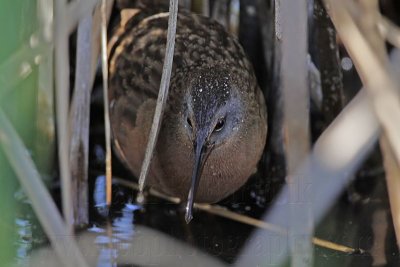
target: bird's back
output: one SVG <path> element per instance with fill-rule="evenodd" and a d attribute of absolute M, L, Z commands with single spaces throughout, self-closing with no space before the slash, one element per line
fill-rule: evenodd
<path fill-rule="evenodd" d="M 148 97 L 157 97 L 165 52 L 168 23 L 168 5 L 156 5 L 152 3 L 161 1 L 150 1 L 149 5 L 143 6 L 136 9 L 124 10 L 128 15 L 129 19 L 121 20 L 122 24 L 117 27 L 111 39 L 111 46 L 109 55 L 110 61 L 110 85 L 112 92 L 112 97 L 124 94 L 128 90 L 138 91 L 138 97 L 142 99 Z M 208 18 L 188 12 L 184 10 L 179 10 L 174 54 L 172 78 L 179 72 L 187 71 L 191 68 L 220 64 L 229 65 L 247 73 L 252 73 L 252 68 L 238 42 L 226 32 L 222 25 Z"/>

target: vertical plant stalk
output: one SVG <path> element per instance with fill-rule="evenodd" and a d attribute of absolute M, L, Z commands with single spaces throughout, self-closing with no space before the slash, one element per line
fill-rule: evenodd
<path fill-rule="evenodd" d="M 69 2 L 64 11 L 66 13 L 66 17 L 69 19 L 65 21 L 65 25 L 63 26 L 67 29 L 65 30 L 69 33 L 72 33 L 75 29 L 79 22 L 81 18 L 85 17 L 88 13 L 92 12 L 94 8 L 95 8 L 99 1 L 97 0 L 87 0 L 83 1 L 67 1 Z"/>
<path fill-rule="evenodd" d="M 92 80 L 91 51 L 93 47 L 91 42 L 92 36 L 92 16 L 90 12 L 88 15 L 80 21 L 78 26 L 77 43 L 75 85 L 73 98 L 71 106 L 71 125 L 70 162 L 72 178 L 72 191 L 74 196 L 73 200 L 74 210 L 74 224 L 80 226 L 88 224 L 88 204 L 89 200 L 88 193 L 88 171 L 89 149 L 89 133 L 90 111 L 90 95 L 92 84 Z"/>
<path fill-rule="evenodd" d="M 101 53 L 102 65 L 103 87 L 104 115 L 105 129 L 106 156 L 106 200 L 107 206 L 111 206 L 112 196 L 112 182 L 111 147 L 111 140 L 110 119 L 109 112 L 108 89 L 108 68 L 107 45 L 107 7 L 106 0 L 102 0 L 101 5 Z"/>
<path fill-rule="evenodd" d="M 380 140 L 380 146 L 382 151 L 384 162 L 385 171 L 387 188 L 389 197 L 391 213 L 395 231 L 398 248 L 400 247 L 400 201 L 400 169 L 397 164 L 392 150 L 386 137 L 382 136 Z"/>
<path fill-rule="evenodd" d="M 141 170 L 139 181 L 139 186 L 140 192 L 143 192 L 151 161 L 161 125 L 163 112 L 165 108 L 166 102 L 168 96 L 169 86 L 172 69 L 173 58 L 175 42 L 176 28 L 177 24 L 178 6 L 178 0 L 170 0 L 169 7 L 169 14 L 166 51 L 164 61 L 162 74 L 159 92 L 158 94 L 157 103 L 154 115 L 149 138 L 144 159 Z"/>
<path fill-rule="evenodd" d="M 289 201 L 287 207 L 290 215 L 289 236 L 289 244 L 291 255 L 291 265 L 298 267 L 304 266 L 305 267 L 312 265 L 313 259 L 313 247 L 312 242 L 313 232 L 312 197 L 301 191 L 306 188 L 312 193 L 310 178 L 296 171 L 304 159 L 308 156 L 310 145 L 309 116 L 309 103 L 310 99 L 308 81 L 308 70 L 307 57 L 308 53 L 307 4 L 305 0 L 295 0 L 291 1 L 283 0 L 281 3 L 280 15 L 282 20 L 282 48 L 281 71 L 283 102 L 285 141 L 285 153 L 287 165 L 287 182 L 289 193 Z"/>
<path fill-rule="evenodd" d="M 321 107 L 323 116 L 323 127 L 327 127 L 340 112 L 342 110 L 344 102 L 343 81 L 343 76 L 340 64 L 338 45 L 336 37 L 336 31 L 327 13 L 321 0 L 314 0 L 314 21 L 315 33 L 313 49 L 316 54 L 321 77 L 321 85 L 323 98 Z"/>
<path fill-rule="evenodd" d="M 264 75 L 266 81 L 263 87 L 263 91 L 266 101 L 268 112 L 268 132 L 267 145 L 265 151 L 267 161 L 266 168 L 264 168 L 265 176 L 272 177 L 272 182 L 276 184 L 282 184 L 283 180 L 286 175 L 286 164 L 284 148 L 283 113 L 282 107 L 283 103 L 282 89 L 280 85 L 281 81 L 280 73 L 282 37 L 281 36 L 280 3 L 278 0 L 271 0 L 267 1 L 261 0 L 257 0 L 258 17 L 261 30 L 263 53 L 267 71 Z"/>
<path fill-rule="evenodd" d="M 396 237 L 398 247 L 400 247 L 400 188 L 400 169 L 395 159 L 395 157 L 391 148 L 389 142 L 386 137 L 381 137 L 380 144 L 383 156 L 386 178 L 386 180 L 388 191 L 392 216 Z M 390 57 L 394 71 L 398 76 L 400 73 L 400 46 L 399 49 L 392 50 Z"/>
<path fill-rule="evenodd" d="M 58 144 L 59 164 L 61 181 L 62 197 L 62 209 L 69 234 L 73 234 L 73 211 L 72 196 L 71 173 L 69 161 L 69 129 L 68 125 L 69 103 L 69 59 L 68 38 L 69 34 L 65 26 L 67 20 L 65 12 L 66 8 L 66 4 L 65 1 L 56 1 L 55 8 L 55 73 L 56 95 L 56 108 Z"/>
<path fill-rule="evenodd" d="M 202 0 L 202 15 L 207 16 L 205 17 L 209 17 L 210 15 L 210 5 L 209 0 Z"/>

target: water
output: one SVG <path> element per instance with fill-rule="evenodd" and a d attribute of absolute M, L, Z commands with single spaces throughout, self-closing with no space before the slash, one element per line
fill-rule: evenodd
<path fill-rule="evenodd" d="M 136 192 L 114 183 L 113 192 L 113 203 L 107 218 L 102 204 L 94 203 L 94 209 L 91 216 L 94 227 L 94 231 L 99 232 L 99 228 L 104 230 L 103 236 L 100 241 L 106 243 L 118 244 L 119 250 L 112 249 L 108 250 L 103 248 L 102 261 L 109 262 L 123 253 L 121 248 L 132 249 L 130 242 L 138 238 L 135 234 L 137 227 L 149 227 L 161 236 L 165 235 L 196 249 L 194 254 L 201 254 L 205 253 L 217 262 L 233 263 L 253 227 L 234 222 L 202 211 L 194 212 L 194 220 L 188 225 L 184 220 L 184 210 L 182 206 L 149 196 L 144 207 L 130 203 L 136 198 Z M 185 252 L 180 251 L 181 245 L 165 246 L 158 244 L 156 240 L 146 240 L 157 258 L 166 255 L 170 257 L 176 256 L 181 259 L 181 263 L 185 261 Z M 97 176 L 95 185 L 93 199 L 104 203 L 104 176 Z M 235 203 L 235 210 L 251 211 L 248 205 Z"/>
<path fill-rule="evenodd" d="M 90 227 L 77 233 L 77 238 L 80 249 L 91 266 L 226 266 L 234 263 L 254 230 L 254 227 L 202 211 L 195 210 L 194 218 L 189 225 L 185 223 L 183 210 L 181 206 L 149 195 L 143 207 L 132 202 L 137 192 L 114 181 L 113 203 L 109 211 L 104 208 L 104 175 L 91 176 Z M 352 247 L 365 249 L 367 252 L 360 254 L 350 254 L 315 246 L 315 266 L 370 266 L 377 261 L 386 262 L 386 266 L 398 266 L 399 261 L 387 200 L 381 197 L 385 192 L 385 184 L 376 180 L 370 189 L 359 189 L 360 185 L 355 184 L 353 189 L 349 189 L 332 209 L 317 229 L 316 234 L 320 238 Z M 19 236 L 17 262 L 19 266 L 56 266 L 60 264 L 50 246 L 34 237 L 35 222 L 29 217 L 16 220 Z M 253 217 L 260 217 L 270 202 L 256 190 L 256 178 L 252 178 L 242 191 L 219 203 L 233 211 Z M 361 192 L 369 197 L 358 196 L 362 201 L 352 202 L 351 195 Z M 386 233 L 383 240 L 379 231 Z M 246 189 L 251 191 L 247 196 Z"/>

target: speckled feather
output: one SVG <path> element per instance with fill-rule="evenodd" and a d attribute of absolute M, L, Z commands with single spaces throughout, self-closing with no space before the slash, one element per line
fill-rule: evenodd
<path fill-rule="evenodd" d="M 165 51 L 166 35 L 168 24 L 168 13 L 160 13 L 146 18 L 134 27 L 128 22 L 124 35 L 118 46 L 111 55 L 110 76 L 117 78 L 109 81 L 118 88 L 118 93 L 135 88 L 140 88 L 145 96 L 157 97 Z M 232 68 L 237 74 L 253 83 L 248 85 L 254 92 L 257 88 L 255 77 L 244 77 L 253 74 L 252 67 L 246 57 L 242 48 L 234 38 L 227 34 L 221 25 L 207 18 L 180 10 L 178 18 L 172 80 L 180 72 L 188 73 L 193 69 L 213 66 L 217 64 Z M 117 72 L 119 76 L 112 76 Z"/>
<path fill-rule="evenodd" d="M 263 96 L 258 87 L 252 68 L 243 50 L 234 37 L 228 34 L 221 25 L 207 18 L 184 11 L 180 11 L 178 17 L 177 30 L 170 90 L 159 139 L 150 169 L 150 184 L 159 190 L 178 197 L 186 198 L 193 159 L 190 144 L 175 121 L 181 119 L 181 115 L 190 107 L 201 124 L 201 118 L 206 118 L 233 97 L 240 100 L 238 106 L 243 112 L 242 122 L 246 120 L 246 126 L 240 133 L 240 141 L 231 144 L 227 151 L 215 152 L 205 165 L 204 176 L 215 176 L 215 179 L 202 178 L 196 200 L 207 202 L 214 202 L 230 194 L 243 184 L 254 170 L 247 170 L 246 168 L 255 168 L 265 142 L 266 128 L 266 110 Z M 154 14 L 150 11 L 146 10 L 136 14 L 123 27 L 115 31 L 114 44 L 110 51 L 110 89 L 111 121 L 116 149 L 120 157 L 137 177 L 142 162 L 160 83 L 165 50 L 168 21 L 168 13 L 160 13 Z M 216 170 L 212 167 L 225 163 L 226 167 L 235 169 L 235 163 L 218 158 L 224 153 L 239 152 L 245 148 L 249 151 L 247 155 L 243 152 L 237 159 L 250 166 L 238 171 L 240 178 L 229 186 L 225 185 L 233 174 L 228 170 Z M 248 131 L 254 131 L 254 135 L 258 138 L 253 144 L 244 144 Z M 216 187 L 219 192 L 207 192 L 207 187 Z M 192 103 L 186 103 L 189 87 Z M 171 150 L 170 146 L 175 146 L 175 151 Z M 256 158 L 248 160 L 246 156 Z"/>

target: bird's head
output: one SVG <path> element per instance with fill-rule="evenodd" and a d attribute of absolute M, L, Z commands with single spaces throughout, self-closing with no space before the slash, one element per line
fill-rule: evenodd
<path fill-rule="evenodd" d="M 240 90 L 237 84 L 233 80 L 229 71 L 222 69 L 207 69 L 209 68 L 194 72 L 188 80 L 184 104 L 185 106 L 182 118 L 182 122 L 189 138 L 193 144 L 194 162 L 190 188 L 187 199 L 186 212 L 186 221 L 189 222 L 192 218 L 192 208 L 198 185 L 202 175 L 203 168 L 208 157 L 216 147 L 222 146 L 231 138 L 239 138 L 237 133 L 245 117 L 245 113 L 240 95 Z"/>

